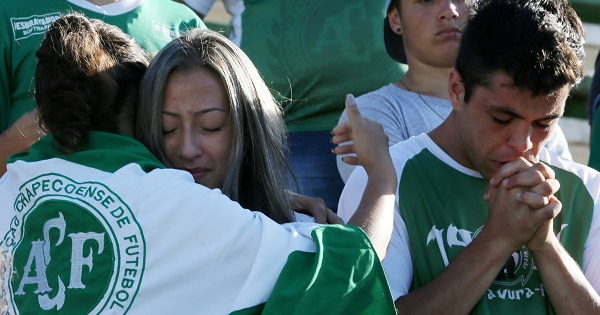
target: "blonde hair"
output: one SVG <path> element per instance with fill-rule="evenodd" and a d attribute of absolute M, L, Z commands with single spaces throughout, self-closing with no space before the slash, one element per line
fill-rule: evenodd
<path fill-rule="evenodd" d="M 230 116 L 233 132 L 231 154 L 229 161 L 229 166 L 222 189 L 223 193 L 246 208 L 261 211 L 275 221 L 280 223 L 291 222 L 294 218 L 287 192 L 286 176 L 289 169 L 286 161 L 288 152 L 285 127 L 282 111 L 251 61 L 241 50 L 225 37 L 213 31 L 204 29 L 194 29 L 165 46 L 152 60 L 141 84 L 140 104 L 137 116 L 137 132 L 138 140 L 145 144 L 155 155 L 169 165 L 163 147 L 161 110 L 163 106 L 166 85 L 169 77 L 173 72 L 188 72 L 200 68 L 210 69 L 222 79 L 230 105 Z"/>

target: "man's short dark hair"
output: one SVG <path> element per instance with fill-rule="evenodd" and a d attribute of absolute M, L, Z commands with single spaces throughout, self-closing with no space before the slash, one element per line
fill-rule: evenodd
<path fill-rule="evenodd" d="M 491 75 L 499 73 L 510 76 L 514 87 L 531 91 L 534 96 L 547 94 L 567 84 L 574 85 L 581 81 L 583 74 L 584 41 L 585 37 L 583 25 L 567 0 L 480 0 L 475 3 L 474 12 L 463 34 L 455 67 L 462 77 L 465 90 L 465 103 L 469 100 L 475 86 L 488 86 Z"/>

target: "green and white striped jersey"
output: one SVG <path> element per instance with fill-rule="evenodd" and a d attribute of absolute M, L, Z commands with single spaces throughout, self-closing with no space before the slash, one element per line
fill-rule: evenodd
<path fill-rule="evenodd" d="M 394 299 L 427 284 L 446 268 L 451 260 L 478 235 L 488 218 L 487 203 L 482 199 L 489 183 L 478 172 L 464 167 L 455 161 L 433 142 L 427 134 L 422 134 L 390 147 L 390 151 L 396 170 L 399 182 L 392 240 L 383 263 L 390 285 Z M 560 190 L 554 195 L 562 202 L 562 211 L 554 220 L 554 230 L 563 246 L 581 267 L 586 277 L 596 290 L 600 290 L 600 225 L 599 213 L 600 174 L 590 168 L 559 157 L 554 153 L 543 148 L 539 158 L 552 167 L 561 185 Z M 472 311 L 473 314 L 554 314 L 531 253 L 525 246 L 511 256 L 496 279 Z M 341 197 L 338 212 L 343 219 L 349 218 L 360 200 L 367 179 L 363 168 L 357 168 L 348 181 Z"/>

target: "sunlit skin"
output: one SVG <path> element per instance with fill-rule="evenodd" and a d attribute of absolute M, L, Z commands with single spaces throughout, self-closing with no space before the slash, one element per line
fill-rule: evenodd
<path fill-rule="evenodd" d="M 163 145 L 167 160 L 171 167 L 188 171 L 192 174 L 196 182 L 210 188 L 222 188 L 228 166 L 232 142 L 232 135 L 229 111 L 229 104 L 224 87 L 219 77 L 211 71 L 205 68 L 199 68 L 186 72 L 175 72 L 170 75 L 166 86 L 164 103 L 162 111 Z"/>
<path fill-rule="evenodd" d="M 392 10 L 391 22 L 394 31 L 399 25 L 402 29 L 405 50 L 410 64 L 423 63 L 437 67 L 448 68 L 453 67 L 458 51 L 462 27 L 467 22 L 468 14 L 464 1 L 458 0 L 402 0 L 400 17 L 396 10 Z"/>
<path fill-rule="evenodd" d="M 470 169 L 477 170 L 484 178 L 491 179 L 502 165 L 521 157 L 531 161 L 537 160 L 538 155 L 564 111 L 565 103 L 569 93 L 569 85 L 564 86 L 547 95 L 533 96 L 531 92 L 510 86 L 511 81 L 508 76 L 501 74 L 493 75 L 489 87 L 476 87 L 468 103 L 464 104 L 464 90 L 460 75 L 454 69 L 450 76 L 450 97 L 454 111 L 444 125 L 430 133 L 433 139 L 453 158 L 462 165 Z"/>

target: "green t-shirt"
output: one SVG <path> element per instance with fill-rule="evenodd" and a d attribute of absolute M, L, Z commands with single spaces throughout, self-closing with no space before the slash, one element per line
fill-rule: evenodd
<path fill-rule="evenodd" d="M 32 0 L 27 2 L 15 1 L 2 1 L 0 12 L 0 63 L 3 68 L 0 72 L 0 133 L 7 128 L 26 112 L 34 108 L 35 102 L 33 94 L 36 63 L 35 54 L 47 29 L 59 15 L 71 11 L 78 11 L 91 18 L 96 18 L 117 26 L 132 37 L 152 56 L 174 38 L 183 33 L 187 28 L 206 27 L 199 17 L 188 7 L 169 0 L 122 0 L 112 4 L 98 7 L 85 0 Z"/>
<path fill-rule="evenodd" d="M 242 33 L 240 46 L 255 64 L 276 98 L 283 106 L 287 126 L 290 131 L 307 131 L 328 130 L 335 126 L 344 108 L 345 95 L 351 93 L 358 96 L 400 79 L 406 70 L 405 66 L 397 63 L 387 54 L 383 40 L 383 21 L 386 15 L 385 0 L 369 1 L 358 1 L 336 0 L 332 1 L 310 0 L 244 0 L 245 9 L 242 15 Z"/>

